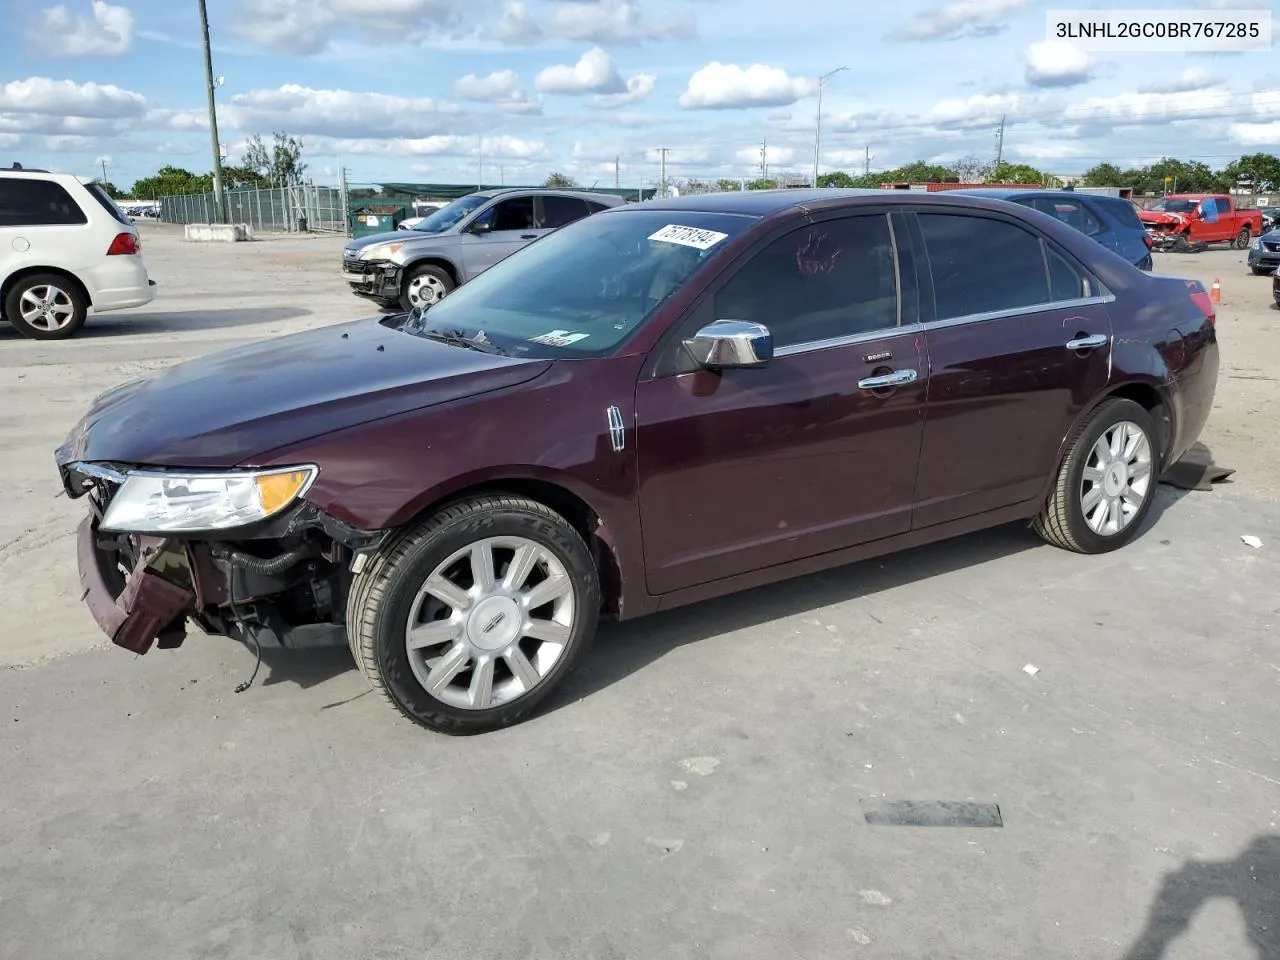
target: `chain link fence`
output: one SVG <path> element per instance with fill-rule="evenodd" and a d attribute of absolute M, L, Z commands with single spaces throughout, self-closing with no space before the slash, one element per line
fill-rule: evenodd
<path fill-rule="evenodd" d="M 350 229 L 345 191 L 341 188 L 312 185 L 299 185 L 287 187 L 263 189 L 237 189 L 226 192 L 229 222 L 248 224 L 255 232 L 266 233 L 291 232 L 314 232 L 347 235 Z M 163 222 L 181 224 L 217 222 L 214 193 L 159 197 L 159 219 Z"/>

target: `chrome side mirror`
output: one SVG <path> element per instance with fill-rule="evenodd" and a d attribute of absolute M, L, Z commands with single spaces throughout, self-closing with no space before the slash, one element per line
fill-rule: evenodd
<path fill-rule="evenodd" d="M 684 341 L 684 345 L 696 363 L 711 370 L 768 366 L 773 358 L 773 340 L 769 329 L 761 324 L 737 320 L 722 319 L 715 321 L 699 330 L 691 339 Z"/>

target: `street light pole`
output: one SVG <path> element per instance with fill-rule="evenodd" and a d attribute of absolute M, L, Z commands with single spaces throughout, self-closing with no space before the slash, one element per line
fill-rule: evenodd
<path fill-rule="evenodd" d="M 221 151 L 217 123 L 216 111 L 215 88 L 206 0 L 198 0 L 203 39 L 207 94 L 213 161 L 213 175 L 215 218 L 217 222 L 227 222 L 226 200 L 223 189 L 223 177 Z"/>
<path fill-rule="evenodd" d="M 837 73 L 847 70 L 847 66 L 841 66 L 820 77 L 818 81 L 817 106 L 815 125 L 815 147 L 812 185 L 815 189 L 818 184 L 820 156 L 821 128 L 822 95 L 825 82 Z"/>

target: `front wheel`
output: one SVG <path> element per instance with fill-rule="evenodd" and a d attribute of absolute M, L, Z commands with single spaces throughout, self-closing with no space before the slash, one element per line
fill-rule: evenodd
<path fill-rule="evenodd" d="M 425 265 L 413 269 L 407 273 L 403 283 L 400 300 L 400 307 L 406 311 L 430 307 L 437 303 L 455 289 L 454 281 L 447 271 L 434 265 Z"/>
<path fill-rule="evenodd" d="M 1160 460 L 1154 420 L 1142 406 L 1125 399 L 1109 399 L 1100 404 L 1080 426 L 1060 466 L 1048 501 L 1033 525 L 1039 535 L 1054 546 L 1080 553 L 1097 554 L 1121 548 L 1136 536 L 1153 501 L 1157 485 Z"/>
<path fill-rule="evenodd" d="M 1248 227 L 1244 227 L 1238 233 L 1233 244 L 1234 248 L 1240 250 L 1247 249 L 1251 242 L 1252 238 L 1251 232 Z"/>
<path fill-rule="evenodd" d="M 375 557 L 356 578 L 350 596 L 346 623 L 354 656 L 371 686 L 410 720 L 440 733 L 467 734 L 505 727 L 525 719 L 569 674 L 591 644 L 598 622 L 600 595 L 598 574 L 589 549 L 577 531 L 564 518 L 540 503 L 510 496 L 484 496 L 455 503 L 404 534 Z"/>
<path fill-rule="evenodd" d="M 1251 267 L 1252 273 L 1256 276 L 1269 275 L 1273 273 L 1275 268 L 1271 267 Z"/>

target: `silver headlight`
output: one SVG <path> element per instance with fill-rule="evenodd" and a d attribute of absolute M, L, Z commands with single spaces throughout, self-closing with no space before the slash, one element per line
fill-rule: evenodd
<path fill-rule="evenodd" d="M 404 246 L 404 242 L 385 242 L 366 247 L 361 251 L 360 258 L 362 260 L 389 259 Z"/>
<path fill-rule="evenodd" d="M 108 531 L 147 534 L 185 533 L 228 530 L 264 520 L 281 512 L 309 489 L 318 473 L 316 466 L 299 466 L 281 469 L 249 472 L 174 473 L 146 470 L 130 471 L 108 506 L 100 527 Z"/>
<path fill-rule="evenodd" d="M 1260 250 L 1262 246 L 1262 242 L 1260 237 L 1254 239 L 1251 244 L 1251 248 L 1255 250 Z"/>

